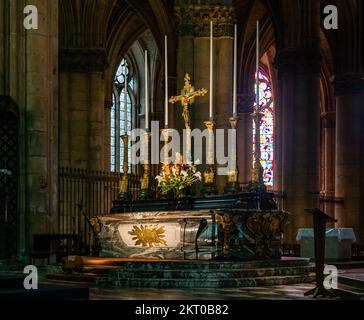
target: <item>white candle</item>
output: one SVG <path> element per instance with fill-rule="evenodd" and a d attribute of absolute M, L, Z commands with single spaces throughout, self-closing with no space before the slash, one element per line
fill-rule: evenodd
<path fill-rule="evenodd" d="M 149 128 L 149 93 L 148 76 L 148 52 L 149 51 L 145 50 L 145 128 L 148 132 Z"/>
<path fill-rule="evenodd" d="M 169 37 L 165 36 L 165 128 L 168 128 L 168 38 Z"/>
<path fill-rule="evenodd" d="M 212 122 L 213 118 L 213 21 L 211 21 L 210 24 L 210 106 L 209 111 L 210 119 Z"/>
<path fill-rule="evenodd" d="M 234 71 L 233 78 L 233 82 L 234 80 L 233 87 L 233 117 L 236 117 L 237 115 L 237 25 L 235 25 L 234 30 L 234 60 L 233 73 Z"/>
<path fill-rule="evenodd" d="M 126 70 L 125 68 L 124 83 L 124 117 L 125 117 L 124 121 L 124 125 L 125 135 L 127 135 L 128 131 L 128 121 L 127 123 L 128 117 L 128 83 Z"/>
<path fill-rule="evenodd" d="M 260 104 L 259 95 L 259 70 L 260 52 L 260 47 L 259 49 L 260 41 L 260 30 L 259 19 L 257 22 L 256 47 L 256 87 L 256 104 L 257 112 L 259 112 L 259 102 Z"/>

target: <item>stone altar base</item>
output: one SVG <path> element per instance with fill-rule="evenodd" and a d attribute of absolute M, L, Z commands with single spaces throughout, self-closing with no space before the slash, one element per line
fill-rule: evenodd
<path fill-rule="evenodd" d="M 167 259 L 187 259 L 210 260 L 214 259 L 243 260 L 281 259 L 281 243 L 283 228 L 288 216 L 285 212 L 274 210 L 266 210 L 225 209 L 219 210 L 162 211 L 158 212 L 139 212 L 115 214 L 100 217 L 101 231 L 99 238 L 101 247 L 100 257 Z"/>
<path fill-rule="evenodd" d="M 314 281 L 313 265 L 309 263 L 309 259 L 299 258 L 284 258 L 280 260 L 240 262 L 214 261 L 199 261 L 146 259 L 100 258 L 78 257 L 72 262 L 67 263 L 64 269 L 69 272 L 87 272 L 88 275 L 93 274 L 96 285 L 102 287 L 133 287 L 156 288 L 223 288 L 246 287 L 280 285 L 310 282 Z"/>

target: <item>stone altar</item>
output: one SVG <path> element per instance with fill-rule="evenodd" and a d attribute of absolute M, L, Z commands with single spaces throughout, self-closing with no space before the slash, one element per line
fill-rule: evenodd
<path fill-rule="evenodd" d="M 99 238 L 101 247 L 100 257 L 176 259 L 199 259 L 203 260 L 220 259 L 254 260 L 265 259 L 281 259 L 281 242 L 284 226 L 288 218 L 288 213 L 276 210 L 217 209 L 211 210 L 159 211 L 112 214 L 99 217 L 102 226 Z"/>
<path fill-rule="evenodd" d="M 356 241 L 356 237 L 352 228 L 333 228 L 326 230 L 325 257 L 326 259 L 335 260 L 351 260 L 351 247 L 352 243 Z M 307 228 L 298 229 L 298 233 L 296 239 L 301 245 L 301 257 L 312 258 L 315 256 L 314 249 L 314 234 L 313 229 Z"/>

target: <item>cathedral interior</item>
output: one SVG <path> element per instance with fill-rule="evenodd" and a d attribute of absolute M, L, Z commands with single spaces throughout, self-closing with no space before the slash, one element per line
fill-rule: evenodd
<path fill-rule="evenodd" d="M 364 295 L 364 1 L 357 0 L 33 0 L 31 7 L 26 0 L 0 0 L 0 285 L 0 299 L 8 297 L 7 282 L 17 287 L 25 266 L 37 266 L 43 286 L 80 281 L 80 288 L 71 286 L 76 299 L 163 299 L 167 297 L 178 299 L 305 299 L 304 293 L 320 283 L 321 260 L 338 271 L 339 289 L 355 300 Z M 146 142 L 156 138 L 149 130 L 158 124 L 156 143 L 159 151 L 165 145 L 159 135 L 163 130 L 206 129 L 208 133 L 233 129 L 236 140 L 222 153 L 234 150 L 236 167 L 227 176 L 215 173 L 220 164 L 208 165 L 210 139 L 201 148 L 208 153 L 197 167 L 198 175 L 189 164 L 180 165 L 192 171 L 195 184 L 189 194 L 161 195 L 161 181 L 170 168 L 157 161 L 134 164 L 132 160 L 133 143 L 130 139 L 133 129 L 146 128 Z M 222 262 L 230 279 L 221 278 L 217 269 Z M 215 144 L 216 149 L 229 139 L 225 133 Z M 252 271 L 259 265 L 266 274 L 262 277 Z M 192 268 L 195 279 L 184 274 Z M 264 298 L 255 288 L 267 290 Z M 206 274 L 206 282 L 198 278 L 201 272 Z"/>

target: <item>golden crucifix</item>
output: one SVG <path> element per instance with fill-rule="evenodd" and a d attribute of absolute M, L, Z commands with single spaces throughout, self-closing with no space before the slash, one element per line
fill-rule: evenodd
<path fill-rule="evenodd" d="M 190 80 L 191 80 L 190 76 L 187 72 L 184 79 L 185 84 L 184 88 L 183 88 L 180 96 L 174 96 L 170 98 L 169 103 L 174 104 L 180 101 L 183 108 L 183 112 L 182 115 L 184 119 L 185 123 L 185 128 L 187 129 L 191 129 L 190 112 L 190 108 L 193 103 L 195 98 L 198 97 L 205 96 L 208 92 L 208 90 L 203 88 L 204 89 L 197 90 L 191 85 Z"/>

